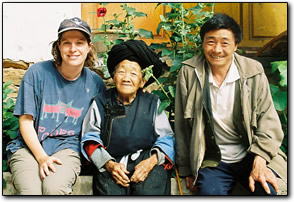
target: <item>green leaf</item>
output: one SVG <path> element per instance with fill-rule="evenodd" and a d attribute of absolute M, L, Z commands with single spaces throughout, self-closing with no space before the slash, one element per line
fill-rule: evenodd
<path fill-rule="evenodd" d="M 153 90 L 152 93 L 159 96 L 160 98 L 160 100 L 162 100 L 166 99 L 166 97 L 164 93 L 162 92 L 164 91 L 158 90 Z"/>
<path fill-rule="evenodd" d="M 137 17 L 146 17 L 148 15 L 146 13 L 140 12 L 134 12 L 134 15 Z"/>
<path fill-rule="evenodd" d="M 280 73 L 281 81 L 280 80 L 280 85 L 284 87 L 287 86 L 287 61 L 274 61 L 276 62 L 271 62 L 272 70 L 272 72 L 274 72 L 278 69 Z"/>
<path fill-rule="evenodd" d="M 177 58 L 173 59 L 171 69 L 170 67 L 170 72 L 173 72 L 181 68 L 182 64 L 182 60 L 181 59 L 176 57 Z"/>
<path fill-rule="evenodd" d="M 163 29 L 168 31 L 169 30 L 173 30 L 173 27 L 171 22 L 167 22 L 163 24 L 162 27 Z"/>
<path fill-rule="evenodd" d="M 272 97 L 273 96 L 279 91 L 279 87 L 275 85 L 271 84 L 269 84 L 271 93 Z"/>
<path fill-rule="evenodd" d="M 160 103 L 158 111 L 159 114 L 163 112 L 171 103 L 171 101 L 169 100 L 164 100 Z"/>
<path fill-rule="evenodd" d="M 177 36 L 174 36 L 174 41 L 179 42 L 183 39 L 182 38 Z"/>
<path fill-rule="evenodd" d="M 167 21 L 163 15 L 160 15 L 160 18 L 162 22 L 166 22 Z"/>
<path fill-rule="evenodd" d="M 168 19 L 171 20 L 176 18 L 181 15 L 179 14 L 181 13 L 175 12 L 177 13 L 173 13 L 169 15 L 168 14 Z"/>
<path fill-rule="evenodd" d="M 286 87 L 287 85 L 287 65 L 280 65 L 279 68 L 281 80 L 280 83 L 281 86 Z"/>
<path fill-rule="evenodd" d="M 14 106 L 14 101 L 10 98 L 8 98 L 6 102 L 6 108 L 8 108 L 8 109 Z"/>
<path fill-rule="evenodd" d="M 116 45 L 121 43 L 125 41 L 122 39 L 116 39 L 114 43 Z"/>
<path fill-rule="evenodd" d="M 15 139 L 17 136 L 17 132 L 15 131 L 7 131 L 7 133 L 11 139 Z"/>
<path fill-rule="evenodd" d="M 6 171 L 8 168 L 7 160 L 2 160 L 3 164 L 3 171 Z"/>
<path fill-rule="evenodd" d="M 157 30 L 156 28 L 156 33 L 159 35 L 161 29 L 163 24 L 164 24 L 164 22 L 160 22 L 158 25 Z"/>
<path fill-rule="evenodd" d="M 162 57 L 172 55 L 174 52 L 171 50 L 167 49 L 163 49 L 161 55 Z"/>
<path fill-rule="evenodd" d="M 138 32 L 139 30 L 139 34 L 141 37 L 152 38 L 153 39 L 154 38 L 152 32 L 144 29 L 139 29 Z"/>
<path fill-rule="evenodd" d="M 274 105 L 276 110 L 281 111 L 285 110 L 287 106 L 287 92 L 285 91 L 280 91 L 276 93 L 273 98 Z"/>
<path fill-rule="evenodd" d="M 155 49 L 161 49 L 166 48 L 166 47 L 168 43 L 159 43 L 161 44 L 157 43 L 151 43 L 150 46 L 150 48 Z"/>
<path fill-rule="evenodd" d="M 272 72 L 275 72 L 277 70 L 280 63 L 280 61 L 274 61 L 276 62 L 271 62 L 272 70 Z"/>
<path fill-rule="evenodd" d="M 133 15 L 136 11 L 136 9 L 131 7 L 127 7 L 126 9 L 127 13 L 127 15 Z"/>
<path fill-rule="evenodd" d="M 3 85 L 3 91 L 5 89 L 12 84 L 13 81 L 12 80 L 5 82 Z"/>
<path fill-rule="evenodd" d="M 167 77 L 160 77 L 159 79 L 158 77 L 158 82 L 161 84 L 169 80 L 168 79 Z"/>
<path fill-rule="evenodd" d="M 175 97 L 175 90 L 176 90 L 174 86 L 168 86 L 169 91 L 172 97 Z"/>
<path fill-rule="evenodd" d="M 100 28 L 97 30 L 101 31 L 105 31 L 107 29 L 107 25 L 106 24 L 102 24 Z"/>
<path fill-rule="evenodd" d="M 124 38 L 128 36 L 126 34 L 122 34 L 117 37 L 122 38 Z"/>
<path fill-rule="evenodd" d="M 144 78 L 147 82 L 150 78 L 151 76 L 152 78 L 153 73 L 152 69 L 154 65 L 150 65 L 150 66 L 142 70 L 143 76 L 144 74 Z"/>

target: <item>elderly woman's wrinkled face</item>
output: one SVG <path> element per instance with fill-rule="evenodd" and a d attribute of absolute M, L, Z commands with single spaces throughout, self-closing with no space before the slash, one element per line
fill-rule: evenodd
<path fill-rule="evenodd" d="M 136 97 L 136 93 L 139 88 L 143 88 L 143 87 L 145 83 L 140 65 L 136 62 L 131 61 L 127 60 L 124 60 L 117 65 L 113 79 L 119 94 L 119 98 L 130 102 Z"/>

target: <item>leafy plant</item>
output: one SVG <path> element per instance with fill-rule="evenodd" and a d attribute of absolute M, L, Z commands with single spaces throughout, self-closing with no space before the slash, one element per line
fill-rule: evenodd
<path fill-rule="evenodd" d="M 272 69 L 272 73 L 274 73 L 278 71 L 280 75 L 280 80 L 279 85 L 270 84 L 270 88 L 275 108 L 278 111 L 284 134 L 284 138 L 281 147 L 282 151 L 286 154 L 287 154 L 288 144 L 287 145 L 288 140 L 287 119 L 287 61 L 276 61 L 271 63 Z"/>
<path fill-rule="evenodd" d="M 129 7 L 127 3 L 123 3 L 120 7 L 121 7 L 123 12 L 124 12 L 124 16 L 123 21 L 119 21 L 119 16 L 123 15 L 123 13 L 118 13 L 120 14 L 115 13 L 111 16 L 114 18 L 110 20 L 106 20 L 107 15 L 105 7 L 108 3 L 99 3 L 103 6 L 103 15 L 100 15 L 99 9 L 102 10 L 101 7 L 97 9 L 97 17 L 103 17 L 103 22 L 104 22 L 98 30 L 103 32 L 105 36 L 97 35 L 93 38 L 93 43 L 97 42 L 102 41 L 107 48 L 106 52 L 99 54 L 98 57 L 103 58 L 103 71 L 106 78 L 110 77 L 109 73 L 106 66 L 108 55 L 107 53 L 109 52 L 112 46 L 123 42 L 129 39 L 134 39 L 138 36 L 149 38 L 153 38 L 152 32 L 144 29 L 135 30 L 134 23 L 134 19 L 138 17 L 145 17 L 148 15 L 143 12 L 137 12 L 135 7 Z M 108 33 L 111 29 L 117 36 L 117 40 L 113 41 L 109 39 Z"/>
<path fill-rule="evenodd" d="M 3 133 L 2 140 L 2 168 L 3 172 L 8 170 L 7 158 L 6 147 L 9 141 L 16 138 L 17 134 L 17 129 L 18 131 L 19 125 L 18 118 L 13 115 L 13 111 L 14 109 L 15 103 L 12 99 L 8 97 L 8 93 L 9 94 L 14 92 L 14 90 L 10 88 L 8 88 L 12 83 L 12 81 L 9 81 L 3 84 L 3 120 L 2 125 L 3 123 L 2 135 Z M 5 188 L 5 182 L 3 179 L 3 185 Z"/>
<path fill-rule="evenodd" d="M 214 3 L 197 3 L 197 5 L 191 8 L 184 8 L 183 3 L 158 3 L 157 7 L 161 4 L 170 8 L 170 12 L 160 16 L 161 21 L 157 28 L 157 35 L 162 28 L 169 38 L 169 43 L 152 43 L 150 47 L 161 52 L 161 57 L 168 61 L 172 61 L 167 74 L 165 74 L 159 78 L 160 88 L 157 90 L 151 91 L 159 96 L 162 102 L 159 108 L 159 112 L 165 110 L 171 114 L 173 113 L 174 109 L 175 96 L 176 80 L 183 61 L 192 58 L 196 54 L 202 53 L 200 33 L 200 27 L 213 15 Z M 208 10 L 210 11 L 204 11 L 204 9 Z"/>
<path fill-rule="evenodd" d="M 160 5 L 164 5 L 171 10 L 165 14 L 160 16 L 161 21 L 158 25 L 157 30 L 157 35 L 162 29 L 169 39 L 169 42 L 161 43 L 153 43 L 149 46 L 155 51 L 158 52 L 163 60 L 171 62 L 170 66 L 166 71 L 168 72 L 155 81 L 159 86 L 157 90 L 151 92 L 158 95 L 162 101 L 159 107 L 159 113 L 166 109 L 168 115 L 173 114 L 174 109 L 176 80 L 183 61 L 189 59 L 195 55 L 202 53 L 200 33 L 200 27 L 213 15 L 214 5 L 213 3 L 197 3 L 197 5 L 191 8 L 185 8 L 183 3 L 158 3 L 155 9 Z M 105 36 L 97 35 L 94 37 L 93 42 L 102 41 L 107 48 L 107 50 L 98 56 L 104 60 L 103 72 L 106 78 L 110 76 L 107 70 L 106 63 L 108 56 L 107 54 L 113 45 L 118 44 L 129 39 L 134 39 L 138 36 L 149 38 L 153 38 L 152 32 L 144 29 L 135 30 L 133 20 L 137 17 L 146 17 L 147 15 L 142 12 L 137 12 L 135 8 L 129 7 L 127 3 L 123 3 L 121 7 L 124 13 L 123 21 L 119 21 L 119 16 L 123 15 L 123 13 L 113 14 L 114 19 L 106 20 L 107 15 L 105 9 L 99 8 L 97 9 L 97 15 L 99 9 L 102 11 L 102 15 L 104 22 L 99 30 L 103 32 Z M 108 34 L 111 29 L 117 36 L 117 40 L 113 41 L 109 39 Z M 152 66 L 144 72 L 153 77 Z M 100 5 L 105 6 L 108 4 L 106 3 L 100 3 Z"/>

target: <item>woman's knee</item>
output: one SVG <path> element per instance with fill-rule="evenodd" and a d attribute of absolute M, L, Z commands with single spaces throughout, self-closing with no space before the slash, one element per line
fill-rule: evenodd
<path fill-rule="evenodd" d="M 72 187 L 73 183 L 69 182 L 71 181 L 55 178 L 55 179 L 47 177 L 43 180 L 42 189 L 43 195 L 71 195 L 72 193 Z"/>
<path fill-rule="evenodd" d="M 133 189 L 132 193 L 135 195 L 170 195 L 171 191 L 171 185 L 170 172 L 169 170 L 165 170 L 163 166 L 155 166 L 148 176 L 144 181 L 137 184 L 133 185 Z"/>

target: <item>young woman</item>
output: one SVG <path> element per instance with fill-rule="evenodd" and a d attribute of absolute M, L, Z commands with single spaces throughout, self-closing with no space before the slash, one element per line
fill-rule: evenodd
<path fill-rule="evenodd" d="M 58 39 L 52 44 L 52 54 L 54 59 L 34 64 L 27 71 L 22 80 L 15 107 L 14 115 L 19 116 L 19 120 L 20 130 L 17 138 L 11 142 L 7 147 L 9 158 L 9 164 L 13 178 L 13 182 L 18 193 L 22 195 L 60 195 L 72 193 L 72 186 L 80 172 L 80 134 L 82 125 L 82 121 L 90 105 L 91 100 L 93 96 L 105 90 L 105 86 L 102 79 L 95 73 L 84 66 L 94 66 L 95 52 L 92 47 L 91 36 L 91 30 L 88 24 L 80 19 L 76 17 L 62 21 L 58 30 Z"/>

